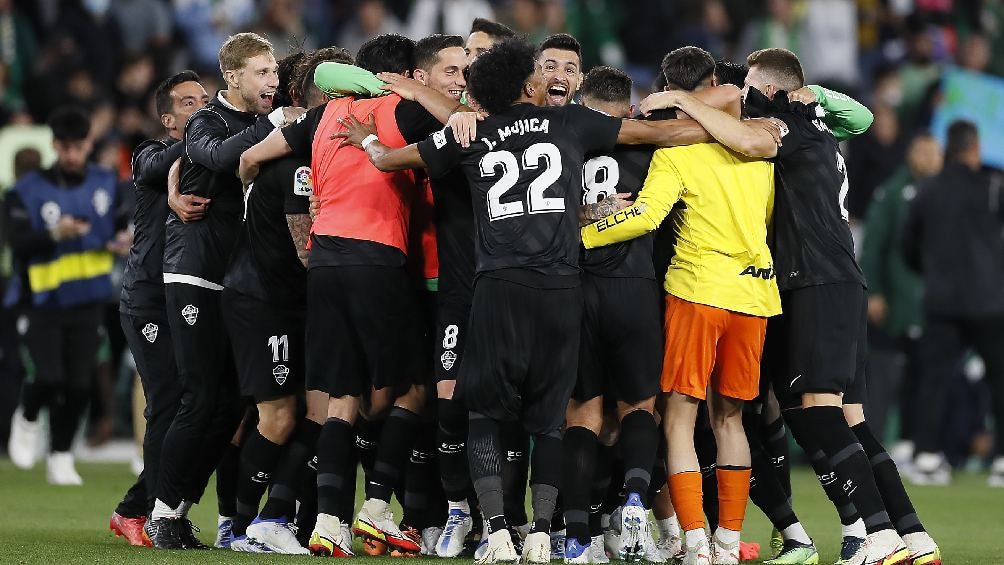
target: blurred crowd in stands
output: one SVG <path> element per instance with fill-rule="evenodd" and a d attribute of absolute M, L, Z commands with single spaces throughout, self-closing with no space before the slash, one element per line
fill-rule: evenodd
<path fill-rule="evenodd" d="M 765 47 L 785 47 L 800 55 L 808 80 L 853 95 L 871 108 L 876 118 L 870 131 L 845 145 L 850 181 L 847 205 L 859 244 L 866 244 L 865 268 L 883 269 L 899 251 L 897 246 L 868 244 L 864 228 L 878 196 L 940 170 L 940 148 L 931 138 L 913 148 L 917 134 L 929 128 L 944 71 L 951 67 L 1004 76 L 1004 0 L 0 0 L 0 189 L 8 189 L 18 174 L 49 163 L 52 155 L 44 148 L 15 154 L 16 140 L 46 136 L 44 123 L 55 107 L 75 103 L 91 114 L 95 161 L 118 172 L 122 182 L 129 182 L 129 154 L 138 143 L 163 131 L 153 109 L 152 91 L 161 79 L 186 67 L 198 71 L 209 93 L 221 86 L 216 53 L 227 35 L 252 29 L 275 44 L 277 58 L 295 50 L 337 45 L 354 52 L 365 40 L 380 33 L 397 32 L 416 39 L 439 32 L 466 36 L 475 17 L 498 19 L 535 41 L 562 30 L 573 34 L 583 45 L 584 71 L 600 63 L 626 69 L 635 80 L 639 98 L 648 91 L 664 54 L 681 45 L 698 45 L 718 57 L 744 62 L 748 52 Z M 902 389 L 904 410 L 919 409 L 895 374 L 909 382 L 916 372 L 902 343 L 918 339 L 923 325 L 918 275 L 904 269 L 905 284 L 875 286 L 871 310 L 874 371 L 890 377 L 871 377 L 875 397 L 870 407 L 878 431 L 888 421 L 886 435 L 899 438 L 896 415 Z M 950 392 L 963 410 L 951 411 L 952 445 L 945 448 L 951 462 L 961 464 L 973 455 L 988 455 L 987 398 L 976 370 L 959 370 L 959 384 Z M 7 437 L 5 428 L 21 377 L 8 347 L 0 380 L 0 443 Z M 99 436 L 112 434 L 116 377 L 114 371 L 96 395 L 96 418 L 105 417 Z M 874 213 L 874 225 L 887 226 L 901 220 L 887 206 Z M 120 340 L 112 337 L 112 360 L 125 349 Z M 121 384 L 117 412 L 128 413 Z M 907 166 L 908 148 L 920 168 Z"/>

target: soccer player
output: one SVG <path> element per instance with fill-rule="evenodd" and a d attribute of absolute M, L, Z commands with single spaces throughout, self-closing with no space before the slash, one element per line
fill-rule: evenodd
<path fill-rule="evenodd" d="M 786 369 L 771 374 L 775 392 L 794 436 L 808 453 L 822 450 L 865 524 L 868 542 L 844 563 L 896 563 L 910 559 L 919 563 L 940 562 L 940 552 L 920 522 L 891 460 L 865 423 L 863 412 L 866 316 L 864 278 L 856 262 L 843 202 L 847 189 L 846 166 L 829 129 L 816 112 L 816 106 L 789 103 L 786 93 L 801 89 L 805 80 L 798 57 L 783 49 L 765 49 L 749 55 L 745 108 L 751 116 L 768 116 L 782 129 L 780 143 L 761 129 L 712 109 L 683 93 L 674 93 L 674 105 L 701 122 L 718 141 L 740 153 L 775 160 L 777 194 L 772 242 L 784 313 L 772 331 L 779 331 Z"/>
<path fill-rule="evenodd" d="M 515 32 L 506 25 L 493 21 L 482 18 L 476 18 L 472 23 L 470 33 L 465 46 L 468 57 L 468 64 L 472 63 L 478 57 L 497 43 L 503 39 L 512 38 L 516 36 Z"/>
<path fill-rule="evenodd" d="M 220 48 L 220 67 L 227 84 L 206 106 L 191 116 L 184 137 L 186 159 L 181 164 L 180 192 L 213 200 L 202 221 L 185 224 L 173 210 L 167 220 L 164 256 L 164 277 L 167 314 L 175 355 L 184 388 L 180 407 L 164 441 L 156 504 L 145 528 L 155 547 L 176 549 L 203 548 L 187 518 L 187 509 L 200 498 L 222 450 L 230 442 L 241 418 L 232 353 L 222 318 L 220 296 L 226 265 L 240 228 L 243 201 L 240 181 L 235 175 L 240 153 L 276 128 L 296 118 L 301 111 L 271 108 L 277 85 L 276 64 L 271 45 L 257 34 L 241 33 L 230 37 Z"/>
<path fill-rule="evenodd" d="M 548 37 L 541 43 L 537 63 L 541 68 L 546 83 L 547 93 L 546 103 L 550 106 L 560 107 L 572 102 L 583 80 L 581 52 L 581 44 L 572 36 L 565 33 L 560 33 Z"/>
<path fill-rule="evenodd" d="M 460 398 L 471 411 L 468 448 L 472 477 L 486 523 L 487 547 L 479 562 L 491 563 L 518 559 L 504 516 L 499 437 L 500 423 L 518 422 L 535 437 L 532 457 L 533 525 L 523 547 L 523 561 L 542 564 L 550 559 L 549 528 L 555 505 L 560 474 L 559 430 L 575 378 L 582 304 L 579 286 L 577 219 L 580 198 L 583 155 L 589 151 L 609 150 L 616 143 L 678 143 L 708 139 L 702 130 L 687 122 L 658 126 L 635 121 L 615 119 L 581 107 L 543 108 L 548 90 L 533 47 L 516 40 L 506 40 L 484 53 L 470 68 L 469 94 L 490 115 L 478 129 L 486 133 L 467 149 L 444 130 L 421 142 L 394 151 L 379 140 L 373 126 L 348 119 L 349 131 L 337 134 L 366 149 L 379 170 L 392 171 L 426 166 L 435 178 L 460 165 L 470 183 L 477 231 L 477 276 L 471 314 L 471 337 L 458 381 Z"/>
<path fill-rule="evenodd" d="M 326 391 L 330 396 L 326 420 L 318 445 L 318 519 L 309 545 L 316 554 L 351 555 L 351 540 L 346 534 L 350 515 L 342 503 L 347 487 L 345 483 L 354 466 L 345 456 L 354 442 L 353 426 L 361 409 L 361 395 L 372 388 L 393 390 L 406 377 L 411 360 L 406 354 L 417 350 L 417 309 L 405 264 L 407 245 L 407 218 L 417 179 L 412 171 L 385 175 L 368 166 L 365 155 L 345 146 L 331 135 L 343 128 L 339 121 L 350 113 L 364 116 L 373 113 L 382 117 L 382 133 L 399 146 L 422 139 L 440 126 L 459 102 L 429 88 L 416 95 L 440 100 L 435 116 L 417 102 L 393 95 L 370 99 L 341 98 L 312 110 L 294 126 L 272 135 L 243 156 L 240 176 L 246 181 L 253 179 L 261 162 L 291 153 L 311 157 L 315 193 L 322 207 L 312 226 L 312 239 L 308 270 L 307 353 L 308 389 Z M 419 420 L 415 406 L 395 406 L 386 420 L 383 437 L 399 439 L 381 442 L 372 473 L 367 478 L 367 499 L 357 516 L 355 531 L 406 553 L 419 553 L 420 546 L 402 533 L 388 504 L 407 457 L 408 430 Z M 376 37 L 359 49 L 357 65 L 374 72 L 410 73 L 414 66 L 414 42 L 401 36 L 389 34 Z"/>
<path fill-rule="evenodd" d="M 668 395 L 663 424 L 669 449 L 667 459 L 671 497 L 685 535 L 685 564 L 739 563 L 739 539 L 749 491 L 750 455 L 742 425 L 742 403 L 758 396 L 760 360 L 767 317 L 780 313 L 780 303 L 767 244 L 767 226 L 773 202 L 773 173 L 771 163 L 742 156 L 713 143 L 656 150 L 642 190 L 633 206 L 583 229 L 583 243 L 588 249 L 610 242 L 622 241 L 655 230 L 679 199 L 685 204 L 673 221 L 677 242 L 666 277 L 665 354 L 661 386 Z M 708 400 L 718 453 L 717 468 L 719 518 L 711 546 L 705 536 L 701 473 L 693 441 L 698 404 L 705 399 L 710 385 L 713 392 Z M 714 86 L 714 59 L 704 49 L 685 47 L 671 53 L 666 73 L 671 85 L 698 90 Z"/>
<path fill-rule="evenodd" d="M 266 551 L 289 554 L 310 554 L 299 543 L 289 525 L 292 512 L 255 518 L 262 494 L 288 451 L 284 447 L 295 434 L 311 451 L 319 434 L 327 399 L 315 400 L 316 390 L 308 398 L 308 415 L 297 423 L 297 397 L 304 388 L 304 322 L 306 298 L 306 247 L 310 224 L 307 201 L 313 189 L 309 159 L 288 157 L 267 163 L 253 184 L 247 186 L 244 201 L 244 221 L 222 286 L 223 315 L 233 348 L 242 396 L 255 398 L 259 417 L 256 428 L 244 434 L 237 494 L 237 515 L 234 520 L 232 549 L 243 551 Z M 274 103 L 282 105 L 317 107 L 329 99 L 315 87 L 302 91 L 297 68 L 313 54 L 296 54 L 279 62 L 279 85 Z M 328 59 L 351 63 L 353 58 L 346 50 L 332 48 Z M 295 492 L 288 488 L 273 494 L 295 503 Z M 293 469 L 303 471 L 305 460 L 290 461 Z"/>
<path fill-rule="evenodd" d="M 654 414 L 662 348 L 658 307 L 659 297 L 652 260 L 652 237 L 644 237 L 602 249 L 585 251 L 581 259 L 584 306 L 577 381 L 567 411 L 563 442 L 564 473 L 562 489 L 566 535 L 564 558 L 566 563 L 590 563 L 590 545 L 596 543 L 602 552 L 603 537 L 591 538 L 588 519 L 604 411 L 604 401 L 616 402 L 616 417 L 620 424 L 620 448 L 624 461 L 626 494 L 621 513 L 619 557 L 634 562 L 643 556 L 650 474 L 659 440 Z M 591 213 L 584 221 L 599 219 L 625 205 L 624 198 L 633 199 L 642 186 L 654 147 L 618 146 L 614 151 L 587 155 L 583 170 L 582 209 Z M 581 84 L 584 106 L 618 119 L 630 115 L 632 79 L 622 72 L 608 67 L 595 67 Z"/>
<path fill-rule="evenodd" d="M 134 240 L 126 261 L 120 301 L 120 319 L 125 337 L 137 366 L 146 399 L 143 451 L 144 470 L 134 486 L 129 490 L 112 515 L 110 528 L 134 545 L 151 545 L 142 528 L 154 503 L 163 440 L 180 403 L 181 386 L 174 357 L 170 332 L 166 319 L 163 274 L 164 225 L 168 214 L 167 191 L 168 172 L 172 164 L 184 154 L 183 134 L 188 118 L 207 103 L 209 98 L 196 73 L 185 70 L 168 78 L 157 87 L 154 96 L 157 111 L 167 136 L 142 142 L 133 152 L 132 168 L 136 202 L 133 219 Z"/>
<path fill-rule="evenodd" d="M 6 196 L 7 227 L 16 270 L 5 297 L 4 307 L 27 306 L 26 327 L 21 327 L 21 339 L 34 370 L 34 382 L 25 388 L 21 406 L 13 418 L 10 448 L 12 462 L 26 470 L 34 465 L 40 426 L 37 415 L 42 407 L 48 407 L 51 439 L 47 460 L 47 481 L 56 485 L 82 485 L 70 448 L 90 398 L 91 384 L 98 357 L 104 306 L 112 297 L 111 274 L 114 262 L 110 246 L 127 227 L 129 217 L 114 172 L 87 162 L 94 142 L 90 137 L 90 118 L 82 110 L 66 107 L 55 110 L 49 120 L 57 162 L 50 168 L 25 174 Z"/>

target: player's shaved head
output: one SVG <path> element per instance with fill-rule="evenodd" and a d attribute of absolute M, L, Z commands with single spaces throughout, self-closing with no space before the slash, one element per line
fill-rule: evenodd
<path fill-rule="evenodd" d="M 773 93 L 768 93 L 766 87 L 771 86 L 773 91 L 783 90 L 788 92 L 792 92 L 804 86 L 805 79 L 803 69 L 797 56 L 789 50 L 780 48 L 769 48 L 753 52 L 747 59 L 747 64 L 750 68 L 749 78 L 754 76 L 756 85 L 753 80 L 748 80 L 747 85 L 755 87 L 769 97 L 773 98 Z"/>
<path fill-rule="evenodd" d="M 693 46 L 685 46 L 677 49 L 667 54 L 663 59 L 661 68 L 667 82 L 667 88 L 689 91 L 693 91 L 701 87 L 708 87 L 713 85 L 713 79 L 715 68 L 715 60 L 709 52 L 701 48 Z"/>
<path fill-rule="evenodd" d="M 744 64 L 728 60 L 717 60 L 715 66 L 715 81 L 717 85 L 731 84 L 741 89 L 744 87 L 745 78 L 748 73 L 748 67 Z"/>
<path fill-rule="evenodd" d="M 620 103 L 626 101 L 630 101 L 633 82 L 631 78 L 621 70 L 606 66 L 597 66 L 590 70 L 583 82 L 581 88 L 581 93 L 584 99 L 586 98 L 602 102 Z"/>
<path fill-rule="evenodd" d="M 470 68 L 469 94 L 484 110 L 491 114 L 504 112 L 521 98 L 528 83 L 535 74 L 535 47 L 519 39 L 506 39 L 494 46 L 474 61 Z"/>

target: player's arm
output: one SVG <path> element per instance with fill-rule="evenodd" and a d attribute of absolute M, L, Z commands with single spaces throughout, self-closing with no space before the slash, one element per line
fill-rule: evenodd
<path fill-rule="evenodd" d="M 186 153 L 191 161 L 215 172 L 233 172 L 238 165 L 241 154 L 251 146 L 265 138 L 276 126 L 266 117 L 261 117 L 252 125 L 236 134 L 231 135 L 223 118 L 211 111 L 196 112 L 190 119 L 185 132 Z"/>
<path fill-rule="evenodd" d="M 374 116 L 370 114 L 365 122 L 359 122 L 354 116 L 350 115 L 338 121 L 347 130 L 334 134 L 334 137 L 342 138 L 341 146 L 351 145 L 364 150 L 376 168 L 384 173 L 416 168 L 424 168 L 426 164 L 415 143 L 398 149 L 392 149 L 381 142 L 377 136 L 374 120 Z"/>
<path fill-rule="evenodd" d="M 167 181 L 168 205 L 180 220 L 185 223 L 201 220 L 204 216 L 212 200 L 201 196 L 181 194 L 180 189 L 180 177 L 181 157 L 173 162 L 169 170 Z"/>
<path fill-rule="evenodd" d="M 132 158 L 132 171 L 134 182 L 161 191 L 166 191 L 168 173 L 173 163 L 185 154 L 185 143 L 177 142 L 168 147 L 159 141 L 150 140 L 141 144 L 136 149 Z"/>
<path fill-rule="evenodd" d="M 665 151 L 656 151 L 653 156 L 648 175 L 636 201 L 630 206 L 581 229 L 581 236 L 583 244 L 587 249 L 629 240 L 653 231 L 661 224 L 683 192 L 683 183 L 678 171 Z"/>
<path fill-rule="evenodd" d="M 824 110 L 823 121 L 830 129 L 836 139 L 842 141 L 864 133 L 870 127 L 874 120 L 872 112 L 862 104 L 854 99 L 842 93 L 830 90 L 817 85 L 809 85 L 789 95 L 789 99 L 809 104 L 816 102 Z"/>
<path fill-rule="evenodd" d="M 579 224 L 580 228 L 604 218 L 631 205 L 631 193 L 616 193 L 610 195 L 595 203 L 582 205 L 579 210 Z"/>
<path fill-rule="evenodd" d="M 678 120 L 652 121 L 625 120 L 618 138 L 618 143 L 629 144 L 652 144 L 665 147 L 707 142 L 713 140 L 705 128 L 695 120 L 682 119 Z M 733 85 L 724 85 L 702 90 L 692 95 L 695 99 L 704 103 L 713 108 L 721 109 L 724 113 L 739 118 L 741 110 L 741 92 Z M 652 94 L 643 102 L 642 111 L 647 113 L 653 110 L 677 106 L 673 91 Z"/>
<path fill-rule="evenodd" d="M 351 95 L 356 95 L 364 97 L 373 97 L 387 95 L 391 91 L 382 88 L 386 83 L 371 72 L 354 65 L 328 61 L 321 63 L 316 67 L 313 78 L 315 84 L 322 92 L 332 97 L 341 97 Z"/>
<path fill-rule="evenodd" d="M 239 157 L 238 175 L 245 187 L 252 182 L 257 175 L 263 163 L 291 154 L 294 150 L 288 143 L 281 130 L 275 129 L 264 138 L 264 139 L 245 150 Z"/>
<path fill-rule="evenodd" d="M 771 158 L 777 155 L 781 137 L 780 127 L 771 120 L 742 120 L 721 110 L 705 104 L 688 93 L 680 91 L 665 92 L 671 105 L 685 112 L 700 124 L 717 141 L 733 150 L 751 157 Z"/>
<path fill-rule="evenodd" d="M 417 102 L 442 124 L 446 124 L 454 112 L 472 110 L 460 102 L 434 89 L 423 84 L 415 79 L 411 79 L 395 73 L 380 73 L 376 76 L 387 83 L 382 88 L 393 92 L 405 99 Z"/>

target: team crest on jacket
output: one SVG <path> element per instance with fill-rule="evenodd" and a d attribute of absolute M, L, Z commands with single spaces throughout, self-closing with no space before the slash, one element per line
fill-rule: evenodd
<path fill-rule="evenodd" d="M 103 188 L 99 188 L 94 193 L 92 200 L 92 204 L 96 213 L 103 218 L 108 213 L 111 203 L 111 199 L 107 190 Z"/>
<path fill-rule="evenodd" d="M 142 328 L 142 333 L 149 343 L 154 343 L 157 338 L 159 329 L 158 325 L 152 323 L 148 323 Z"/>
<path fill-rule="evenodd" d="M 284 365 L 277 365 L 272 372 L 277 384 L 281 386 L 285 384 L 289 373 L 289 369 Z"/>
<path fill-rule="evenodd" d="M 312 172 L 310 167 L 302 166 L 297 168 L 294 174 L 294 178 L 293 191 L 295 195 L 302 196 L 310 196 L 313 194 L 312 185 Z"/>
<path fill-rule="evenodd" d="M 451 370 L 455 363 L 457 358 L 457 354 L 451 350 L 446 350 L 441 356 L 441 362 L 444 369 L 448 371 Z"/>
<path fill-rule="evenodd" d="M 51 201 L 47 201 L 40 207 L 40 215 L 47 228 L 51 230 L 58 224 L 61 214 L 61 209 L 58 203 Z"/>
<path fill-rule="evenodd" d="M 199 309 L 193 305 L 189 304 L 182 309 L 181 313 L 185 320 L 190 326 L 194 326 L 197 320 Z"/>

